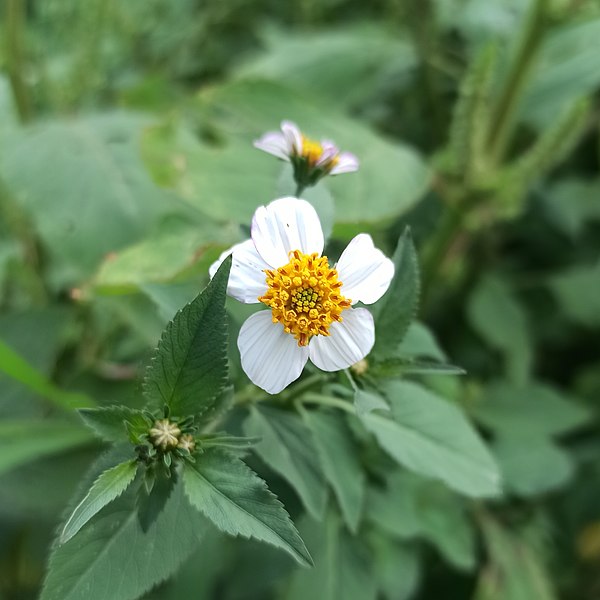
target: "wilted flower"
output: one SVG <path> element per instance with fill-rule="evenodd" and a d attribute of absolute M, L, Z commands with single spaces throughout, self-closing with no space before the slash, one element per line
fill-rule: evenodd
<path fill-rule="evenodd" d="M 351 308 L 358 300 L 368 305 L 378 300 L 388 288 L 394 273 L 393 263 L 374 245 L 370 235 L 360 234 L 353 238 L 334 267 L 330 267 L 327 257 L 322 256 L 324 238 L 317 212 L 308 202 L 295 198 L 281 198 L 257 209 L 252 220 L 251 239 L 236 245 L 222 254 L 209 270 L 212 277 L 227 255 L 234 254 L 228 287 L 229 294 L 243 303 L 264 303 L 272 310 L 256 312 L 246 320 L 240 331 L 238 342 L 243 370 L 255 384 L 270 393 L 278 393 L 299 376 L 309 358 L 319 368 L 326 371 L 334 371 L 346 368 L 364 358 L 372 349 L 374 342 L 374 323 L 370 312 L 364 308 Z"/>
<path fill-rule="evenodd" d="M 313 185 L 322 177 L 327 174 L 334 175 L 356 171 L 359 166 L 358 159 L 352 154 L 348 152 L 341 152 L 332 141 L 324 139 L 318 142 L 304 136 L 296 125 L 289 121 L 282 121 L 280 132 L 268 132 L 258 140 L 254 142 L 254 146 L 281 159 L 292 163 L 294 170 L 294 177 L 299 186 L 304 187 Z"/>

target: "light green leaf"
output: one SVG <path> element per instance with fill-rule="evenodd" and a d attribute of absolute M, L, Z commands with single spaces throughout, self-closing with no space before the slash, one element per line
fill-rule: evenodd
<path fill-rule="evenodd" d="M 454 365 L 414 359 L 391 358 L 378 363 L 371 368 L 370 374 L 376 377 L 383 378 L 391 377 L 394 378 L 399 378 L 405 375 L 462 375 L 466 373 L 463 369 Z"/>
<path fill-rule="evenodd" d="M 589 411 L 581 405 L 547 385 L 539 384 L 532 384 L 522 387 L 503 382 L 499 382 L 489 386 L 485 391 L 481 402 L 473 407 L 473 414 L 479 422 L 501 434 L 526 438 L 540 434 L 547 436 L 565 433 L 586 423 L 590 417 Z"/>
<path fill-rule="evenodd" d="M 267 465 L 287 480 L 297 492 L 308 512 L 318 519 L 323 516 L 326 500 L 326 488 L 317 450 L 312 440 L 310 431 L 302 422 L 297 414 L 265 406 L 252 409 L 244 424 L 244 431 L 247 435 L 261 438 L 261 442 L 255 447 L 255 451 Z"/>
<path fill-rule="evenodd" d="M 545 436 L 536 434 L 524 436 L 501 436 L 492 444 L 492 449 L 501 470 L 506 489 L 520 496 L 526 497 L 544 493 L 565 485 L 573 475 L 574 465 L 569 454 L 561 449 Z"/>
<path fill-rule="evenodd" d="M 480 281 L 469 300 L 467 310 L 470 323 L 481 337 L 495 349 L 499 350 L 504 356 L 508 376 L 514 383 L 524 383 L 530 375 L 532 359 L 531 342 L 526 314 L 511 290 L 504 281 L 494 276 L 487 276 Z"/>
<path fill-rule="evenodd" d="M 375 410 L 382 410 L 389 411 L 389 406 L 385 399 L 375 391 L 362 389 L 357 388 L 354 393 L 354 404 L 357 414 L 361 416 Z"/>
<path fill-rule="evenodd" d="M 362 512 L 365 492 L 365 477 L 358 456 L 358 449 L 355 444 L 350 431 L 342 415 L 318 410 L 307 411 L 303 410 L 302 416 L 313 434 L 316 447 L 319 454 L 325 475 L 334 491 L 346 523 L 353 533 L 357 532 Z"/>
<path fill-rule="evenodd" d="M 56 386 L 41 373 L 27 362 L 25 359 L 9 346 L 0 339 L 0 371 L 15 379 L 37 394 L 45 398 L 61 408 L 66 408 L 70 409 L 78 407 L 90 406 L 94 406 L 95 402 L 87 396 L 80 393 L 64 391 Z"/>
<path fill-rule="evenodd" d="M 184 487 L 191 503 L 205 514 L 220 530 L 235 536 L 251 537 L 274 545 L 288 552 L 301 564 L 308 566 L 312 565 L 312 559 L 283 506 L 262 480 L 240 460 L 217 449 L 209 450 L 198 456 L 194 465 L 186 463 L 183 476 Z"/>
<path fill-rule="evenodd" d="M 417 310 L 420 287 L 418 264 L 416 253 L 408 228 L 399 239 L 396 249 L 392 258 L 395 268 L 394 277 L 386 294 L 372 307 L 375 320 L 376 337 L 373 352 L 375 357 L 381 360 L 397 354 L 398 347 L 406 333 L 411 322 L 414 318 Z"/>
<path fill-rule="evenodd" d="M 0 473 L 6 472 L 26 463 L 46 456 L 60 453 L 73 448 L 92 443 L 93 439 L 90 433 L 82 426 L 63 421 L 49 420 L 42 421 L 24 420 L 2 420 L 0 424 Z"/>
<path fill-rule="evenodd" d="M 304 600 L 311 598 L 322 600 L 376 600 L 377 585 L 373 575 L 370 551 L 359 537 L 351 536 L 341 525 L 339 516 L 331 512 L 324 521 L 316 521 L 305 519 L 300 529 L 314 557 L 315 567 L 309 571 L 300 569 L 293 575 L 288 593 L 284 596 L 286 600 Z"/>
<path fill-rule="evenodd" d="M 455 490 L 472 497 L 494 496 L 499 493 L 499 476 L 498 467 L 480 438 L 459 409 L 425 389 L 413 383 L 396 381 L 382 383 L 381 388 L 390 402 L 391 416 L 371 412 L 361 417 L 366 428 L 374 434 L 381 447 L 395 460 L 410 469 L 425 476 L 439 479 Z"/>
<path fill-rule="evenodd" d="M 248 450 L 260 442 L 260 438 L 254 437 L 233 436 L 225 434 L 214 434 L 210 435 L 202 435 L 200 442 L 202 448 L 219 447 L 226 448 L 231 450 L 240 451 Z"/>
<path fill-rule="evenodd" d="M 421 578 L 421 566 L 418 551 L 411 546 L 379 535 L 372 535 L 371 540 L 375 556 L 374 565 L 380 592 L 386 600 L 410 600 L 415 597 Z"/>
<path fill-rule="evenodd" d="M 399 347 L 398 352 L 399 356 L 424 357 L 436 360 L 442 362 L 447 360 L 447 356 L 440 346 L 431 330 L 425 325 L 418 321 L 412 321 Z"/>
<path fill-rule="evenodd" d="M 231 260 L 230 256 L 223 263 L 205 290 L 191 303 L 178 312 L 163 334 L 144 382 L 144 393 L 153 407 L 161 408 L 165 405 L 169 406 L 174 415 L 202 414 L 214 407 L 215 401 L 226 385 L 228 373 L 227 366 L 227 319 L 224 305 Z"/>
<path fill-rule="evenodd" d="M 137 470 L 137 463 L 133 461 L 128 461 L 110 468 L 98 477 L 83 500 L 77 506 L 65 524 L 59 539 L 59 543 L 63 544 L 73 537 L 83 526 L 103 508 L 122 494 L 129 486 L 135 477 Z"/>
<path fill-rule="evenodd" d="M 80 409 L 79 413 L 85 424 L 89 427 L 100 437 L 105 441 L 118 443 L 126 440 L 130 431 L 136 432 L 140 435 L 147 432 L 152 424 L 141 410 L 133 409 L 121 405 L 117 406 L 104 407 L 93 409 Z M 132 442 L 137 443 L 137 439 L 131 439 Z M 129 423 L 129 431 L 125 424 Z"/>
<path fill-rule="evenodd" d="M 148 590 L 174 573 L 196 547 L 206 525 L 203 517 L 190 506 L 184 495 L 182 485 L 177 485 L 165 508 L 145 533 L 141 528 L 135 508 L 135 491 L 131 488 L 120 498 L 108 505 L 73 538 L 52 551 L 47 574 L 40 600 L 135 600 Z"/>

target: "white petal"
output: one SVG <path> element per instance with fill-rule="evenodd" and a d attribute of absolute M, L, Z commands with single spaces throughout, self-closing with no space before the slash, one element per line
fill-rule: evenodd
<path fill-rule="evenodd" d="M 339 155 L 339 160 L 337 164 L 330 172 L 331 175 L 335 175 L 345 173 L 353 172 L 358 170 L 359 166 L 359 162 L 356 156 L 348 152 L 344 152 Z"/>
<path fill-rule="evenodd" d="M 290 121 L 281 121 L 281 129 L 286 140 L 290 153 L 298 154 L 302 154 L 302 135 L 296 124 Z"/>
<path fill-rule="evenodd" d="M 289 251 L 298 250 L 306 254 L 316 253 L 321 254 L 324 246 L 324 237 L 318 216 L 311 204 L 304 200 L 290 197 L 286 197 L 273 201 L 268 205 L 259 207 L 256 211 L 252 220 L 251 235 L 257 250 L 265 262 L 275 268 L 283 266 L 289 262 Z"/>
<path fill-rule="evenodd" d="M 289 161 L 289 149 L 287 141 L 284 135 L 279 132 L 268 132 L 252 144 L 257 148 L 273 155 L 281 159 Z"/>
<path fill-rule="evenodd" d="M 309 343 L 310 360 L 320 369 L 326 371 L 337 371 L 351 366 L 366 356 L 371 350 L 374 344 L 375 337 L 373 317 L 367 309 L 362 308 L 344 310 L 342 316 L 343 322 L 334 322 L 330 327 L 330 336 L 314 336 Z"/>
<path fill-rule="evenodd" d="M 285 333 L 281 324 L 272 322 L 272 314 L 270 310 L 257 312 L 248 318 L 241 327 L 238 339 L 238 346 L 241 357 L 242 368 L 254 384 L 271 394 L 277 394 L 299 377 L 307 361 L 309 352 L 308 347 L 299 347 L 294 336 Z"/>
<path fill-rule="evenodd" d="M 247 240 L 232 247 L 221 254 L 218 260 L 213 263 L 209 269 L 211 279 L 225 258 L 233 253 L 233 257 L 227 291 L 229 295 L 244 303 L 258 303 L 258 297 L 264 295 L 267 290 L 266 277 L 263 270 L 269 268 L 257 252 L 252 240 Z"/>
<path fill-rule="evenodd" d="M 371 236 L 367 234 L 359 234 L 350 242 L 342 254 L 336 266 L 339 281 L 343 283 L 341 293 L 347 298 L 351 299 L 352 304 L 360 301 L 366 304 L 371 304 L 377 301 L 387 290 L 394 275 L 394 267 L 393 262 L 374 246 Z"/>
<path fill-rule="evenodd" d="M 316 162 L 316 166 L 319 167 L 328 163 L 339 153 L 339 149 L 332 142 L 328 141 L 323 141 L 321 144 L 323 151 L 320 157 Z"/>

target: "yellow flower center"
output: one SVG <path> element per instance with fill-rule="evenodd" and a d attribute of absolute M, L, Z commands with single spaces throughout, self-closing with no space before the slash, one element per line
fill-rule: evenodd
<path fill-rule="evenodd" d="M 310 139 L 302 135 L 302 151 L 301 156 L 306 159 L 310 166 L 314 166 L 321 157 L 324 151 L 322 145 L 318 142 Z M 339 161 L 339 157 L 337 154 L 330 158 L 325 164 L 321 165 L 324 169 L 331 170 Z"/>
<path fill-rule="evenodd" d="M 290 263 L 275 270 L 265 270 L 268 291 L 257 299 L 271 308 L 273 323 L 282 323 L 285 332 L 293 335 L 298 341 L 298 346 L 306 346 L 313 335 L 328 336 L 331 323 L 342 321 L 341 312 L 351 306 L 351 301 L 340 294 L 342 282 L 338 281 L 337 271 L 329 267 L 327 257 L 321 257 L 316 253 L 308 255 L 296 250 L 289 253 Z"/>

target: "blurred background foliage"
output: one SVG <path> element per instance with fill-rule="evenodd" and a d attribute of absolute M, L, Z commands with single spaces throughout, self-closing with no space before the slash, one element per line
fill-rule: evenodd
<path fill-rule="evenodd" d="M 318 566 L 314 572 L 297 571 L 287 558 L 264 546 L 211 534 L 178 575 L 146 596 L 158 600 L 183 597 L 245 599 L 320 597 L 325 585 L 345 598 L 514 600 L 590 600 L 600 597 L 600 348 L 600 131 L 600 5 L 594 0 L 305 0 L 204 1 L 200 0 L 3 0 L 0 65 L 0 599 L 9 600 L 37 597 L 53 532 L 75 486 L 99 448 L 73 415 L 73 406 L 133 402 L 142 368 L 168 319 L 206 284 L 208 266 L 224 248 L 247 237 L 249 220 L 256 206 L 293 192 L 291 174 L 276 161 L 252 148 L 251 140 L 289 118 L 314 137 L 330 137 L 360 158 L 361 170 L 306 191 L 331 235 L 332 256 L 358 231 L 369 231 L 389 255 L 404 225 L 410 225 L 419 251 L 423 283 L 419 320 L 401 344 L 404 355 L 449 360 L 468 371 L 464 378 L 426 377 L 429 387 L 466 411 L 487 438 L 505 478 L 502 499 L 475 503 L 421 477 L 381 469 L 381 486 L 370 490 L 364 517 L 368 554 L 332 513 L 319 527 L 304 516 L 292 491 L 272 473 L 269 480 L 297 521 Z M 248 311 L 231 303 L 232 339 Z M 233 375 L 238 387 L 246 381 L 232 352 Z"/>

